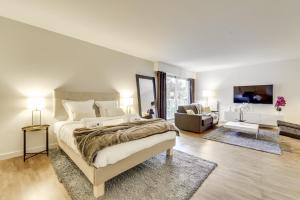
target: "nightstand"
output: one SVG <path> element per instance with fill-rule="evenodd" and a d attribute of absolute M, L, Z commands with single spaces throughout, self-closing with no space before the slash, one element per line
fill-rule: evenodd
<path fill-rule="evenodd" d="M 48 130 L 50 125 L 44 124 L 46 125 L 42 125 L 28 126 L 22 128 L 23 134 L 24 153 L 23 158 L 24 158 L 24 162 L 28 159 L 39 154 L 47 154 L 48 157 Z M 27 153 L 26 150 L 26 136 L 27 132 L 37 132 L 40 131 L 45 131 L 46 133 L 46 150 L 40 152 L 32 153 Z"/>

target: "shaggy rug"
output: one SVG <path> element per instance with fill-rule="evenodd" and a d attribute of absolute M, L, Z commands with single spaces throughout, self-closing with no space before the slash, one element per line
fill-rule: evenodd
<path fill-rule="evenodd" d="M 273 131 L 265 129 L 260 129 L 259 135 L 257 140 L 255 134 L 238 132 L 222 127 L 221 127 L 212 131 L 202 138 L 206 139 L 224 143 L 239 146 L 256 150 L 270 153 L 280 155 L 281 151 L 280 146 L 277 141 L 278 139 L 278 134 Z"/>
<path fill-rule="evenodd" d="M 167 157 L 164 152 L 146 161 L 106 182 L 105 187 L 105 195 L 97 199 L 106 200 L 114 200 L 118 199 L 135 200 L 147 200 L 156 199 L 173 200 L 189 199 L 196 191 L 218 164 L 178 151 L 174 150 L 174 154 L 173 157 Z M 58 178 L 64 185 L 69 194 L 73 200 L 91 200 L 95 199 L 93 196 L 92 185 L 86 177 L 74 163 L 69 158 L 65 153 L 59 150 L 50 150 L 50 159 Z"/>

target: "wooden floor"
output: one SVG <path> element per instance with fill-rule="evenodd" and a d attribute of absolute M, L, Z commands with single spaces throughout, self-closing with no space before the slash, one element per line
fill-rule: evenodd
<path fill-rule="evenodd" d="M 201 138 L 205 134 L 198 134 L 183 132 L 177 140 L 176 150 L 177 149 L 188 153 L 217 163 L 218 167 L 214 171 L 195 194 L 192 199 L 197 200 L 241 200 L 245 199 L 258 200 L 300 200 L 300 140 L 291 139 L 286 137 L 281 137 L 280 141 L 289 152 L 285 152 L 280 156 L 234 146 L 207 140 Z M 69 200 L 68 195 L 63 186 L 58 181 L 51 165 L 48 159 L 44 154 L 24 162 L 21 157 L 3 161 L 0 161 L 0 199 L 7 200 Z"/>

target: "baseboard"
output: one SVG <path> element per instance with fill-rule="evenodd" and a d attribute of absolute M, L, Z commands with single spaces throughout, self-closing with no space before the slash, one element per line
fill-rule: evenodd
<path fill-rule="evenodd" d="M 16 157 L 23 156 L 23 150 L 19 150 L 21 151 L 17 151 L 1 154 L 0 155 L 0 160 L 4 160 Z M 37 152 L 41 151 L 45 149 L 45 146 L 41 146 L 37 147 L 29 148 L 26 150 L 29 152 Z M 50 149 L 53 148 L 57 147 L 57 143 L 48 144 Z"/>

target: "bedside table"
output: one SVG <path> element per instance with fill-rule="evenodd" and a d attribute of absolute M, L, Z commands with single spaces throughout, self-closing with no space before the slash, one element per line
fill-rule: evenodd
<path fill-rule="evenodd" d="M 48 157 L 48 130 L 50 125 L 44 124 L 46 125 L 42 125 L 28 126 L 22 128 L 23 134 L 24 153 L 23 158 L 24 158 L 24 162 L 28 159 L 39 154 L 47 154 Z M 46 133 L 46 150 L 40 152 L 32 153 L 27 153 L 26 150 L 26 136 L 27 132 L 36 132 L 39 131 L 45 131 Z"/>

